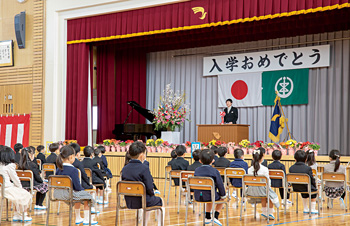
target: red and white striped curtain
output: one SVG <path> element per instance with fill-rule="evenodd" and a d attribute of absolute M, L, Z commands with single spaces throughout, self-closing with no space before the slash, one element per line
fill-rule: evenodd
<path fill-rule="evenodd" d="M 21 115 L 7 116 L 5 115 L 0 117 L 0 144 L 3 145 L 8 146 L 13 148 L 16 143 L 21 143 L 25 147 L 29 145 L 29 137 L 30 119 L 30 115 Z"/>

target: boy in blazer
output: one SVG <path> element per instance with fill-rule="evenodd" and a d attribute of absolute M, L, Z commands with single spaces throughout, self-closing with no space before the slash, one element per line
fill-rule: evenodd
<path fill-rule="evenodd" d="M 195 170 L 194 176 L 209 177 L 213 178 L 215 185 L 215 201 L 226 198 L 226 193 L 225 188 L 220 175 L 219 171 L 210 165 L 214 162 L 214 152 L 208 149 L 204 149 L 200 154 L 200 161 L 203 165 Z M 206 203 L 205 224 L 210 224 L 214 219 L 214 223 L 218 225 L 222 225 L 219 219 L 218 221 L 220 212 L 224 204 L 217 204 L 215 209 L 214 218 L 212 220 L 211 212 L 213 203 Z M 194 194 L 195 200 L 200 201 L 211 202 L 211 192 L 203 190 L 194 190 Z"/>
<path fill-rule="evenodd" d="M 313 176 L 312 170 L 311 167 L 307 166 L 305 163 L 307 158 L 306 153 L 302 150 L 298 150 L 294 155 L 294 157 L 296 161 L 296 163 L 290 167 L 289 172 L 292 173 L 308 174 L 311 180 L 311 190 L 312 192 L 317 191 L 315 180 Z M 309 213 L 308 200 L 308 198 L 310 198 L 308 194 L 303 193 L 302 195 L 301 193 L 304 209 L 304 213 Z M 318 214 L 318 212 L 316 209 L 316 200 L 317 194 L 313 194 L 312 196 L 311 194 L 311 214 Z M 293 184 L 292 185 L 294 191 L 305 192 L 308 190 L 307 185 Z"/>
<path fill-rule="evenodd" d="M 189 162 L 183 158 L 184 154 L 185 154 L 186 150 L 185 146 L 181 145 L 180 145 L 176 147 L 177 158 L 175 159 L 171 165 L 172 170 L 183 170 L 185 171 L 189 165 Z M 177 179 L 173 179 L 175 184 L 175 186 L 179 186 L 179 179 L 175 178 Z"/>

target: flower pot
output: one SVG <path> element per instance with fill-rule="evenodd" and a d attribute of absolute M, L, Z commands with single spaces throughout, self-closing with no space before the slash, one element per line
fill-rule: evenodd
<path fill-rule="evenodd" d="M 156 152 L 161 153 L 163 152 L 162 149 L 163 148 L 159 146 L 158 148 L 157 146 Z"/>
<path fill-rule="evenodd" d="M 125 152 L 126 151 L 126 147 L 124 146 L 120 148 L 121 150 L 121 152 Z"/>
<path fill-rule="evenodd" d="M 289 148 L 288 149 L 288 155 L 293 156 L 294 156 L 295 152 L 295 149 L 291 147 Z"/>
<path fill-rule="evenodd" d="M 116 145 L 116 150 L 117 152 L 121 152 L 121 147 L 118 145 Z"/>
<path fill-rule="evenodd" d="M 110 146 L 105 146 L 105 148 L 106 152 L 110 152 Z"/>
<path fill-rule="evenodd" d="M 254 149 L 255 148 L 248 148 L 248 154 L 251 155 L 253 153 Z"/>
<path fill-rule="evenodd" d="M 283 148 L 281 150 L 282 155 L 287 155 L 287 149 Z"/>
<path fill-rule="evenodd" d="M 186 147 L 186 153 L 191 153 L 191 147 Z"/>
<path fill-rule="evenodd" d="M 151 147 L 151 152 L 154 153 L 156 152 L 156 147 Z"/>
<path fill-rule="evenodd" d="M 234 150 L 233 147 L 229 146 L 231 147 L 228 147 L 228 153 L 230 154 L 234 154 Z"/>
<path fill-rule="evenodd" d="M 116 150 L 115 146 L 111 146 L 110 149 L 111 152 L 115 152 Z"/>
<path fill-rule="evenodd" d="M 244 153 L 244 155 L 247 155 L 248 153 L 247 148 L 242 147 L 242 149 Z"/>

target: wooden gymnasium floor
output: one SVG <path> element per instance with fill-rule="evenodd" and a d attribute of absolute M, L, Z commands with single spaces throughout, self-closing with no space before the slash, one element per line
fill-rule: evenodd
<path fill-rule="evenodd" d="M 323 205 L 323 209 L 320 216 L 313 214 L 311 218 L 306 214 L 302 214 L 302 204 L 299 197 L 299 213 L 296 215 L 295 208 L 295 204 L 287 209 L 287 213 L 285 216 L 281 207 L 280 211 L 280 221 L 275 220 L 271 220 L 269 225 L 296 225 L 300 226 L 305 225 L 325 225 L 329 224 L 334 225 L 350 225 L 350 213 L 340 209 L 338 201 L 334 201 L 334 205 L 333 209 L 327 209 L 324 201 Z M 261 218 L 258 213 L 256 221 L 253 216 L 254 210 L 249 203 L 247 207 L 247 210 L 244 214 L 243 220 L 239 222 L 239 211 L 235 204 L 235 200 L 231 200 L 229 207 L 229 225 L 267 225 L 267 221 Z M 104 206 L 98 204 L 98 208 L 101 212 L 97 218 L 99 225 L 115 225 L 115 211 L 116 203 L 115 186 L 118 178 L 113 178 L 112 181 L 113 191 L 109 195 L 109 204 Z M 184 225 L 185 217 L 185 206 L 183 201 L 180 210 L 180 214 L 177 214 L 177 197 L 174 196 L 174 189 L 172 187 L 169 206 L 166 206 L 165 225 L 174 226 Z M 49 225 L 51 226 L 62 225 L 68 226 L 68 206 L 65 204 L 61 204 L 61 208 L 59 216 L 56 214 L 57 210 L 57 202 L 52 203 Z M 46 215 L 46 211 L 35 211 L 32 215 L 33 221 L 30 223 L 5 222 L 5 210 L 3 210 L 2 221 L 2 225 L 45 225 Z M 123 210 L 120 212 L 119 225 L 136 225 L 135 222 L 136 215 L 134 210 Z M 201 223 L 202 217 L 198 216 L 198 211 L 194 215 L 192 211 L 192 206 L 189 206 L 189 212 L 188 225 L 202 225 Z M 163 197 L 164 179 L 155 179 L 156 184 L 162 193 L 160 197 Z M 225 212 L 224 210 L 220 216 L 220 221 L 226 226 L 225 216 Z M 154 220 L 154 215 L 152 214 L 148 225 L 158 225 Z M 261 206 L 259 204 L 256 210 L 260 210 Z M 74 213 L 72 226 L 74 225 Z M 10 217 L 12 217 L 12 212 L 10 212 Z M 293 202 L 295 203 L 295 194 Z"/>

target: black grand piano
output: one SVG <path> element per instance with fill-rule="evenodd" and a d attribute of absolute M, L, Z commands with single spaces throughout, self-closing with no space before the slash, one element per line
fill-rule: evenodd
<path fill-rule="evenodd" d="M 149 110 L 142 107 L 137 103 L 134 101 L 128 101 L 127 104 L 129 104 L 132 108 L 128 115 L 123 124 L 115 124 L 115 128 L 112 133 L 116 135 L 116 139 L 121 140 L 137 140 L 142 138 L 144 135 L 147 139 L 154 135 L 158 138 L 160 137 L 161 133 L 161 131 L 155 131 L 154 128 L 155 128 L 154 124 L 130 124 L 126 123 L 129 117 L 133 110 L 134 109 L 143 116 L 149 121 L 153 123 L 153 121 L 155 117 Z"/>

